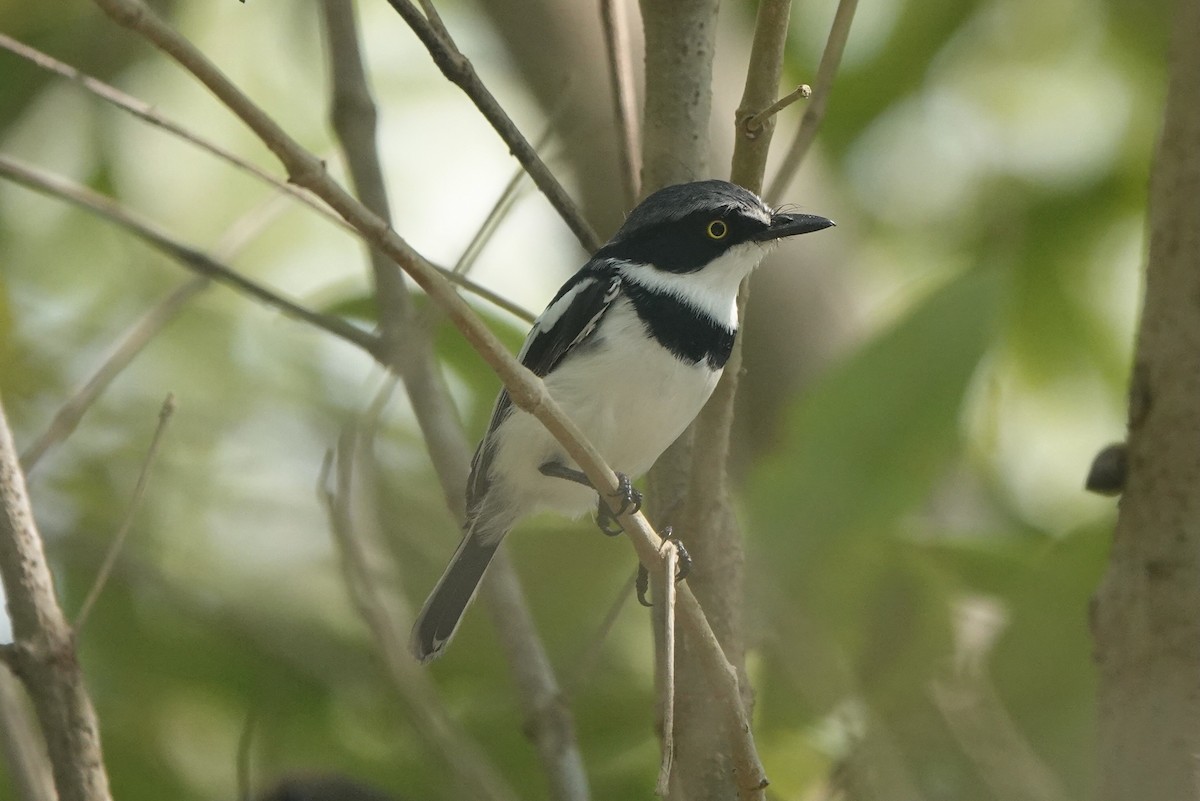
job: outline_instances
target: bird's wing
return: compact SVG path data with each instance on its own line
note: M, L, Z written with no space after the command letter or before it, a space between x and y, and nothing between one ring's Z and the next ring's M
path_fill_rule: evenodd
M614 262L594 261L587 264L567 281L535 322L518 356L522 364L538 376L544 377L574 348L589 338L608 309L621 292L621 277ZM492 434L512 411L512 402L506 389L502 390L495 404L488 429L473 458L467 492L468 519L473 517L490 484L489 472L495 446Z

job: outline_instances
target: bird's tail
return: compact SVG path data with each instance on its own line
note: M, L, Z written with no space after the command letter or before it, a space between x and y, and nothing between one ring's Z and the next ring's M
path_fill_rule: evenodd
M426 663L438 657L455 633L466 609L474 599L483 576L507 530L507 525L498 533L492 530L482 531L473 525L467 532L441 578L435 586L417 617L410 640L410 649L419 662Z

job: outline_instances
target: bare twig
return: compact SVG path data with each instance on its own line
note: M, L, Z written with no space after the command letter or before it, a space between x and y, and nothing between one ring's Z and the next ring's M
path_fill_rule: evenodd
M823 120L831 88L842 58L858 0L840 0L813 84L812 99L806 108L796 135L786 154L783 162L764 195L774 203L792 179L812 144Z
M139 217L115 202L86 188L42 172L0 154L0 175L7 177L31 189L69 201L121 226L192 271L235 288L270 306L352 343L376 356L380 343L377 338L341 319L313 311L281 296L193 248L179 242L152 223Z
M327 174L318 158L305 150L242 92L197 49L138 0L94 0L117 23L136 31L178 61L249 126L283 163L293 181L312 190L353 224L369 241L395 260L429 295L500 378L515 405L538 419L601 492L616 497L619 491L616 475L544 388L544 383L516 360L437 271L379 218L360 204ZM684 629L697 642L696 659L703 665L732 737L739 785L760 793L767 781L755 750L748 719L739 699L737 675L723 653L697 601L685 584L680 587L679 616ZM643 564L656 569L663 557L659 552L662 540L640 512L620 516L620 521Z
M743 120L741 125L743 135L753 138L759 136L765 122L798 100L809 98L813 92L807 84L800 84L795 90L783 96L761 111Z
M207 277L194 277L177 287L165 296L129 329L107 358L87 381L59 407L48 427L21 455L22 466L27 473L31 472L48 450L65 440L75 429L86 412L96 400L157 334L181 311L191 298L208 286L210 282Z
M664 605L662 643L663 662L660 673L662 677L662 725L661 762L655 790L656 794L665 798L668 792L674 758L674 739L675 717L674 711L675 687L675 643L676 573L678 569L679 553L675 542L668 540L664 543L665 556L662 568L663 574L660 579L663 592L656 602Z
M74 637L55 596L53 581L36 525L12 435L0 403L0 570L14 637L14 671L24 683L30 695L45 739L60 801L110 801L108 779L104 769L97 718L76 657Z
M599 248L601 242L569 196L479 77L471 63L445 31L441 32L408 0L389 0L390 5L396 10L426 47L434 61L445 77L464 91L495 130L578 239L585 250L590 253Z
M351 230L347 223L308 193L277 178L251 162L207 140L181 125L170 120L148 104L80 71L73 67L0 32L0 47L28 60L46 70L67 78L106 102L209 153L256 178L264 183L306 205L340 227Z
M618 154L626 204L631 208L639 197L639 173L641 165L639 121L632 58L632 49L629 42L625 12L624 0L600 0L600 15L613 100L614 120L619 141Z
M121 549L126 539L136 513L141 506L150 472L158 453L163 435L176 407L175 397L173 393L169 393L163 403L159 415L159 420L140 470L129 506L90 589L81 605L74 624L75 636L79 637L95 603L106 584Z
M336 452L328 454L319 479L318 493L326 508L346 578L345 583L360 616L368 628L394 688L409 708L416 730L424 736L462 784L469 797L493 801L514 801L518 797L481 750L454 722L441 704L428 673L412 660L400 635L403 626L394 618L380 594L370 560L354 527L351 511L354 467L359 448L358 433L352 425L342 432Z

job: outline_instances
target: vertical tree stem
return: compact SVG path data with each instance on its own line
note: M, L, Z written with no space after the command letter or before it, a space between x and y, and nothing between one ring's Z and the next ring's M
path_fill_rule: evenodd
M1178 0L1170 50L1164 124L1151 177L1149 205L1149 249L1145 297L1130 387L1128 476L1116 528L1108 570L1096 597L1092 617L1098 669L1099 800L1197 798L1197 755L1200 751L1200 316L1196 307L1200 284L1200 108L1200 0Z

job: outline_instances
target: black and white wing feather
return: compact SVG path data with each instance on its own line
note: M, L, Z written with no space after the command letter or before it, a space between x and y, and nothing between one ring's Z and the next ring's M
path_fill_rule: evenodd
M574 349L590 337L613 302L622 292L622 280L614 261L590 261L567 281L535 322L518 356L522 364L538 376L544 377ZM472 460L467 499L468 519L473 518L490 484L489 470L494 450L493 433L512 411L512 403L507 391L503 390L497 399L487 431Z

